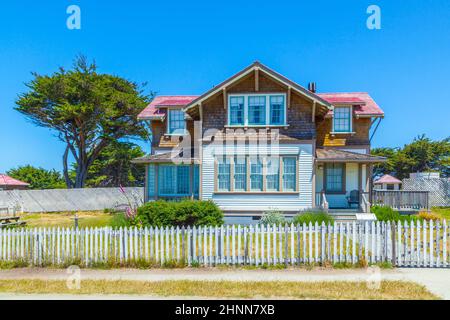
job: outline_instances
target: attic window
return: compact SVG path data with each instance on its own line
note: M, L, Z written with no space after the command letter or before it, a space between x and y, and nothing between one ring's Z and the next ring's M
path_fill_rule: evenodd
M348 133L352 132L352 107L350 106L339 106L341 107L336 107L334 108L333 119L333 132L336 133Z

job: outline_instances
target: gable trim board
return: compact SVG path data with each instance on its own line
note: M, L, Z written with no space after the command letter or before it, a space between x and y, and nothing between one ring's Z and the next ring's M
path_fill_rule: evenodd
M190 109L196 106L201 105L202 102L217 94L221 92L233 83L258 70L258 76L260 71L266 73L270 77L280 82L287 87L288 92L293 89L300 94L308 98L313 102L321 105L329 110L333 110L333 105L328 102L324 99L312 92L301 86L269 68L257 61L252 64L211 89L205 93L188 104L186 106L183 110L187 112Z

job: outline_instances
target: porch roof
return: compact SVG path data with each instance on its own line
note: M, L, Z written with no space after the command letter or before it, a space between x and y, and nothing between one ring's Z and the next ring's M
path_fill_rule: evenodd
M192 157L183 157L183 151L179 151L178 156L175 156L170 152L158 154L148 155L146 155L142 157L136 158L131 161L133 163L139 164L154 163L165 163L184 164L199 163L199 159ZM190 154L193 154L193 150L192 153Z
M346 162L369 163L375 163L386 162L387 159L383 157L346 151L337 149L325 148L317 148L316 151L317 162Z

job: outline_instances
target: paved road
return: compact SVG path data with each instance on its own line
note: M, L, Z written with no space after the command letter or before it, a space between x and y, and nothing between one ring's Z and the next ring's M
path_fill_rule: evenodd
M239 270L203 269L146 270L124 269L116 270L103 270L81 269L81 279L102 280L127 280L150 281L178 280L241 281L366 281L387 280L397 280L412 281L424 285L433 293L445 299L450 300L450 269L410 269L381 270L377 272L372 269L366 270L337 270L317 269L310 271L298 269L290 270ZM62 280L67 279L66 270L32 269L0 270L0 279L29 279ZM0 294L0 299L15 298L11 295ZM157 297L144 296L143 299L152 299ZM127 298L124 296L113 296L121 298ZM71 298L70 294L66 298Z

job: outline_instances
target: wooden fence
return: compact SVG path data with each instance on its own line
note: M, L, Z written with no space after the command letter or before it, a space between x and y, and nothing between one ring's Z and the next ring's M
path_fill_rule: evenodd
M430 210L429 199L429 192L425 191L408 191L402 190L398 191L386 190L373 190L372 201L372 205L379 205L388 206L395 209L402 210Z
M291 265L337 263L355 264L359 262L376 263L389 262L399 266L426 267L449 267L448 249L449 229L445 221L441 223L425 222L398 224L379 222L322 224L271 226L236 226L180 228L98 228L76 229L70 228L6 229L0 230L0 261L19 261L36 266L78 264L94 267L102 263L115 263L123 266L130 265L134 262L147 262L153 266L175 263L192 266L197 265L211 266L222 265Z

